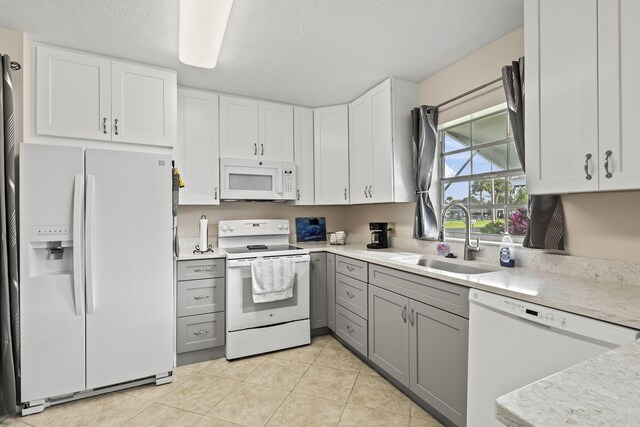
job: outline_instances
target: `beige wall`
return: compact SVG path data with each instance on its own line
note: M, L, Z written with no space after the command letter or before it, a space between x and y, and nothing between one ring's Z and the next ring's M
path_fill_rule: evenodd
M16 61L22 65L21 71L12 71L12 78L14 97L14 111L16 126L16 142L25 142L24 137L29 138L29 133L30 117L29 110L31 95L30 85L31 67L30 43L28 37L23 32L9 29L0 28L0 53L9 55L12 61ZM27 82L26 86L23 82ZM19 145L15 147L18 149Z
M209 222L209 236L217 236L217 224L219 220L244 219L288 219L293 229L296 217L326 217L327 231L344 230L346 226L346 217L347 207L341 206L291 206L283 203L267 202L224 202L219 206L179 206L178 221L178 231L180 237L194 237L199 235L199 222L201 215L206 215ZM292 230L294 235L296 230Z

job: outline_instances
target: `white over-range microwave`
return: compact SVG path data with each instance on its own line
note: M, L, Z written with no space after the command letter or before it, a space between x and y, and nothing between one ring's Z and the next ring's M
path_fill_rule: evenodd
M296 167L294 162L285 162L253 160L230 158L220 158L220 168L221 200L273 200L278 201L295 200L296 186Z

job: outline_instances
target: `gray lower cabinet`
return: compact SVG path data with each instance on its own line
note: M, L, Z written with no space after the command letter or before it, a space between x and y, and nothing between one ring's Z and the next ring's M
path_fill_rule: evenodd
M338 273L335 280L336 292L335 298L337 303L346 308L352 312L365 319L368 317L367 308L367 283L357 280L339 273Z
M369 282L369 351L368 356L370 360L458 426L466 425L466 406L468 342L468 319L461 315L469 312L463 301L469 290L460 286L388 268L370 264Z
M368 355L369 359L405 386L409 387L409 333L408 321L409 299L401 295L370 285L369 290L369 346Z
M341 338L346 342L354 349L366 357L368 344L367 341L367 322L368 321L358 316L338 304L336 307L336 335Z
M222 349L225 343L225 259L194 259L177 261L176 306L176 348L178 365L219 357L218 353L222 354Z
M329 329L335 332L336 328L336 255L332 254L327 254L327 325Z
M311 259L310 268L310 319L311 329L327 327L328 323L328 316L327 301L328 297L327 286L327 254L323 252L321 253L313 253L310 255Z
M410 389L426 402L459 426L464 426L466 422L467 364L468 346L468 320L428 305L411 300L409 304L410 334L409 352L410 368Z

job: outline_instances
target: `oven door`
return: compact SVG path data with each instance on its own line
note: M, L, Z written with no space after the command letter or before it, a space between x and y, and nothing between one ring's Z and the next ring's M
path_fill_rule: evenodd
M227 265L226 305L227 332L300 320L309 318L309 307L310 259L309 255L293 256L296 260L295 267L295 273L292 297L284 300L262 303L254 303L252 293L251 259L233 260L228 260Z

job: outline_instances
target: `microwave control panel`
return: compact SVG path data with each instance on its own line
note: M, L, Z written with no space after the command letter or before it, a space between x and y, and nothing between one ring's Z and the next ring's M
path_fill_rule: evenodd
M293 169L285 169L281 172L283 172L283 195L286 199L287 195L292 196L295 191L294 187L295 179L295 175Z

